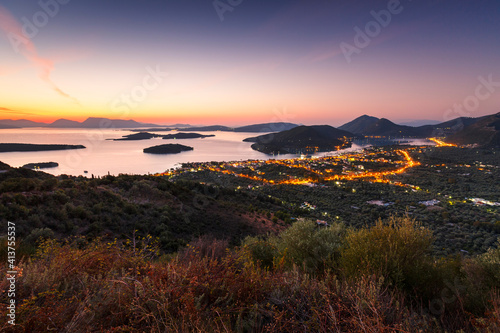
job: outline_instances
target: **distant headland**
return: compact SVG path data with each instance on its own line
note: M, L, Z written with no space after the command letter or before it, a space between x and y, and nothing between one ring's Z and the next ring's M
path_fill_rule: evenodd
M33 144L11 143L0 143L0 153L9 152L28 152L51 151L63 150L80 149L85 149L86 147L82 145L76 145L54 144Z
M56 162L41 162L39 163L29 163L22 166L22 168L33 169L42 169L58 167L60 165Z

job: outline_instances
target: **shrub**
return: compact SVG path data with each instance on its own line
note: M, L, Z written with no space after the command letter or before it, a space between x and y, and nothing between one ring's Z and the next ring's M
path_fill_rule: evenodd
M285 264L289 267L294 265L298 266L308 273L314 274L323 272L325 268L336 268L340 255L340 251L346 232L345 227L341 224L337 224L327 227L320 227L313 221L298 221L280 234L276 241L276 246L279 252L280 260L283 259Z
M491 287L500 288L500 241L497 241L497 248L491 248L485 253L478 257L478 261L484 268L494 284Z
M278 256L278 250L275 244L276 241L268 237L267 239L260 237L253 237L249 236L245 238L242 244L242 247L253 262L256 263L262 267L268 269L272 269L274 264L274 258Z
M45 239L54 238L54 233L52 229L48 228L37 228L32 230L30 234L26 237L25 241L30 244L36 244L36 243L40 238Z
M418 225L415 220L408 217L390 217L386 223L380 220L372 228L365 228L350 232L346 239L346 246L342 253L341 264L347 277L358 278L364 276L376 275L383 277L386 284L409 290L422 287L429 276L432 266L430 254L433 237L430 231Z

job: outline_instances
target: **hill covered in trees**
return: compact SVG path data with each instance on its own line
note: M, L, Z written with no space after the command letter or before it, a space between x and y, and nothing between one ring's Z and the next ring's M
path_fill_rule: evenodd
M277 154L300 153L330 151L334 151L339 149L348 147L350 143L349 140L357 136L353 134L327 125L319 125L315 126L299 126L292 129L276 133L272 133L245 139L244 142L255 142L251 147L255 150L268 154Z

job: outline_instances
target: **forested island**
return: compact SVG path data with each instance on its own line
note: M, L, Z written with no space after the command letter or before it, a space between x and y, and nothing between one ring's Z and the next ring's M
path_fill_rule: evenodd
M190 151L194 149L193 147L177 144L163 144L165 145L160 145L147 148L146 147L143 151L144 153L157 154L176 154L185 151Z
M212 134L210 135L205 135L197 133L178 133L174 134L170 134L162 136L163 139L188 139L199 138L214 137L216 136Z
M148 140L153 138L172 139L189 139L200 138L213 137L216 135L205 135L197 133L187 133L177 132L174 134L163 135L146 132L137 133L126 135L121 138L115 139L110 140L117 141L127 141L144 140Z
M32 169L41 169L58 167L60 165L56 162L41 162L39 163L29 163L22 166L23 168Z
M136 133L123 136L122 138L114 139L110 139L108 140L117 141L131 141L144 140L148 140L153 138L162 137L162 135L155 134L147 132L139 132L141 133Z

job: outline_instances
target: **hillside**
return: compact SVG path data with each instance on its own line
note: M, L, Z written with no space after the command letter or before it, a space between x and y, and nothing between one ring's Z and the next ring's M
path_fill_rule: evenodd
M451 136L447 137L446 141L452 143L460 145L473 145L475 144L484 147L500 147L500 111L499 113L492 115L479 118L479 119Z
M246 126L238 127L233 130L236 132L256 132L254 133L263 132L278 132L292 129L300 125L284 122L276 122L274 123L267 123L250 125Z
M373 136L396 137L425 137L419 129L409 126L399 125L394 123L386 118L382 118L373 123L369 126L364 129L363 134L367 136Z
M349 140L357 136L353 134L327 125L318 125L314 126L299 126L292 129L277 133L273 133L245 139L244 142L253 142L252 149L268 154L275 154L279 153L283 154L292 153L307 153L327 151L334 151L350 145Z
M432 137L442 137L454 134L460 131L466 127L475 123L482 118L461 117L437 124L431 124L419 126L413 126L397 124L385 118L380 119L372 116L363 115L339 127L339 129L345 130L352 133L370 136L395 137L415 137L419 138Z
M29 120L23 119L16 120L6 119L1 119L0 122L0 126L2 126L2 128L12 128L33 127L42 127L48 125L45 123L37 122ZM9 127L3 127L5 126L11 126Z
M107 118L98 118L90 117L81 123L80 127L83 128L124 128L150 127L156 127L159 125L151 124L140 123L134 120L109 119Z
M11 129L20 128L15 126L10 125L0 124L0 129Z
M167 252L174 251L198 235L209 235L238 244L244 236L278 232L284 227L283 221L271 221L272 215L267 212L278 212L281 208L281 202L274 201L263 195L254 196L204 185L184 181L173 183L161 177L124 175L90 179L64 176L55 177L46 173L22 168L11 168L0 161L0 169L9 171L0 173L0 208L2 220L16 221L17 238L32 239L42 229L48 228L55 237L61 239L74 235L110 237L124 240L132 236L135 229L138 236L154 235L159 238L162 250ZM27 208L19 210L20 205Z
M371 116L365 115L363 115L337 128L356 134L358 134L363 135L366 129L376 123L379 119L379 118Z
M50 124L46 125L46 127L57 128L79 128L81 127L81 123L80 122L64 119L59 119Z
M464 117L460 117L448 121L433 125L428 125L420 126L416 128L420 133L422 137L443 137L447 136L452 135L460 131L466 127L473 124L481 118Z

